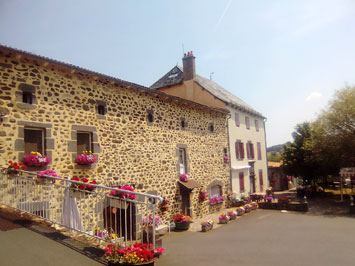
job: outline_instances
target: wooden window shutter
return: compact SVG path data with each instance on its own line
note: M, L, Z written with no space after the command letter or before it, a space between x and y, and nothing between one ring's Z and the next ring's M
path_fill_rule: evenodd
M245 187L244 189L244 172L240 172L239 175L240 190L240 191L244 191Z
M239 143L237 140L235 143L236 159L237 159L241 158L238 156L240 156L239 147Z
M235 113L235 122L237 127L241 126L240 125L239 114L237 113Z
M259 142L257 142L257 146L258 160L262 160L261 149L261 143Z

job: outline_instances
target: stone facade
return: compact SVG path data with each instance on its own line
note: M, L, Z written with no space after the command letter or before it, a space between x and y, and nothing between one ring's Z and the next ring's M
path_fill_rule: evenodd
M188 156L187 164L189 177L203 186L190 195L190 214L196 217L210 212L208 203L198 203L198 191L207 187L211 182L218 180L222 185L223 195L230 189L230 166L223 161L224 149L228 148L227 137L227 111L218 110L152 91L144 87L119 80L73 66L6 47L0 46L0 113L7 116L0 124L0 166L6 166L9 160L21 161L24 154L24 128L42 128L45 132L46 155L53 160L47 167L53 169L62 177L79 176L97 180L98 184L107 186L118 185L133 185L138 192L153 192L169 200L169 209L164 215L164 219L170 220L173 214L181 212L180 186L177 181L179 177L177 148L181 145L185 145ZM77 132L89 132L92 137L92 149L98 160L96 164L88 166L76 165L75 161L77 142ZM23 103L22 95L24 91L33 94L32 104ZM106 115L98 114L98 104L105 105ZM215 129L211 133L208 128L212 122ZM148 121L148 114L152 115L153 121ZM182 118L185 122L185 127L181 129ZM36 171L44 169L32 168Z

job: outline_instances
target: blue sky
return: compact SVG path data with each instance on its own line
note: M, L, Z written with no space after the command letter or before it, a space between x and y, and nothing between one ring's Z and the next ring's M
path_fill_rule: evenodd
M250 0L154 1L117 1L84 0L80 1L40 1L0 0L0 43L79 66L147 86L152 84L175 65L180 63L184 51L193 50L196 57L197 74L207 77L213 72L213 80L246 102L267 117L267 146L283 143L292 139L291 134L296 124L314 119L327 103L337 89L355 84L355 0Z

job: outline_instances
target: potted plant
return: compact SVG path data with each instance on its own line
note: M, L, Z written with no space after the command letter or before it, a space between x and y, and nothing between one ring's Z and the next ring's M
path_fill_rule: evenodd
M180 175L180 180L184 182L187 182L188 180L188 175L185 173Z
M222 196L218 196L214 197L211 197L209 201L211 206L212 205L213 205L221 203L224 201L224 197Z
M160 216L156 214L154 218L153 215L149 215L143 218L143 220L142 225L146 232L150 234L153 232L153 224L155 228L161 225L162 224L162 220Z
M250 206L251 204L251 209L254 210L255 210L259 207L258 206L257 202L253 201L255 202L251 202Z
M44 182L48 180L47 176L58 177L60 176L53 170L49 169L47 169L47 170L39 172L37 175L37 180L41 183L46 183ZM55 183L55 179L51 179L49 180L53 183Z
M207 221L202 221L201 224L201 230L202 232L206 232L212 230L213 228L214 221L212 220L205 220Z
M203 191L202 189L199 193L199 203L202 203L207 200L207 192Z
M179 231L188 230L191 222L193 222L192 221L191 217L183 214L176 214L173 216L173 220L175 224L175 230Z
M28 166L31 167L42 167L47 165L50 163L51 159L43 155L42 155L38 152L31 152L31 154L25 154L24 156L23 163Z
M95 155L90 151L85 151L81 154L78 154L75 160L76 163L80 165L90 165L94 163L96 163L97 159Z
M85 178L80 178L76 176L75 176L71 178L71 180L81 182L86 183L88 184L83 184L71 183L71 187L73 190L74 195L77 193L85 192L85 195L90 194L87 192L91 191L91 192L95 190L96 188L95 186L91 186L97 184L96 180L93 180L89 182L89 179Z
M251 210L251 205L247 204L245 206L244 204L245 213L249 213Z
M273 199L273 197L271 196L267 196L263 198L265 199L264 200L268 202L269 203L271 203Z
M241 216L245 213L245 209L242 207L238 207L237 209L236 207L237 215L237 216Z
M229 217L227 214L222 213L221 215L220 213L219 219L219 223L222 224L227 224L230 218Z
M27 168L26 166L21 163L20 163L9 161L9 166L6 168L4 168L2 169L3 173L9 175L11 177L17 176L22 174L23 173L16 171L19 170L26 170Z
M123 199L127 199L134 200L136 197L136 195L131 193L122 192L114 190L111 190L110 193L111 196L117 197ZM119 187L119 189L129 191L134 192L134 189L132 187L125 185L126 186Z
M108 262L108 266L125 265L154 265L154 258L158 258L163 252L166 249L164 248L153 249L152 244L151 245L139 243L135 243L135 244L122 248L118 245L110 244L105 248L105 258Z
M229 216L230 220L236 220L237 214L237 213L232 211L228 211L227 214Z

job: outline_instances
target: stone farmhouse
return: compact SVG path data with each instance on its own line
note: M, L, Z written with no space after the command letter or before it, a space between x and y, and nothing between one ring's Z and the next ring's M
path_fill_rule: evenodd
M198 218L225 206L224 202L214 207L207 202L199 200L200 191L207 191L211 195L225 196L230 189L230 164L224 162L225 155L229 153L227 123L231 126L231 119L228 120L229 110L239 114L240 121L247 115L252 123L247 130L241 121L239 128L245 135L239 136L236 128L233 143L239 138L245 145L249 141L256 145L260 143L263 156L262 161L257 158L254 166L245 158L232 160L233 180L238 180L243 172L246 178L250 177L252 168L265 172L264 180L266 176L263 135L264 131L262 116L246 106L239 104L227 104L217 98L212 106L207 100L192 101L196 98L170 95L164 90L154 90L132 83L48 58L5 46L0 45L0 164L3 168L9 160L21 162L25 153L38 152L51 158L50 164L45 167L30 167L28 171L39 171L48 168L55 170L62 178L78 176L96 180L98 184L107 186L130 185L138 192L155 194L166 198L169 202L168 211L163 214L165 220L171 220L172 215L181 212ZM75 164L76 155L90 149L98 159L96 163L88 166ZM190 83L197 87L197 81L188 80L178 86L186 86ZM188 174L189 182L181 182L179 178L184 173ZM201 95L211 98L210 92L201 90ZM254 127L254 120L259 122L259 132ZM248 181L244 187L244 191L249 191ZM233 181L234 189L239 190ZM179 69L176 75L182 75ZM253 136L246 133L253 131Z
M188 52L183 58L183 67L175 66L166 74L151 86L151 88L167 94L185 99L214 108L218 108L227 109L230 113L228 121L228 139L230 155L231 173L230 172L232 190L235 197L239 198L257 192L263 192L269 184L268 178L265 133L265 117L243 101L223 88L213 81L205 78L196 74L195 62L195 58L192 52Z

